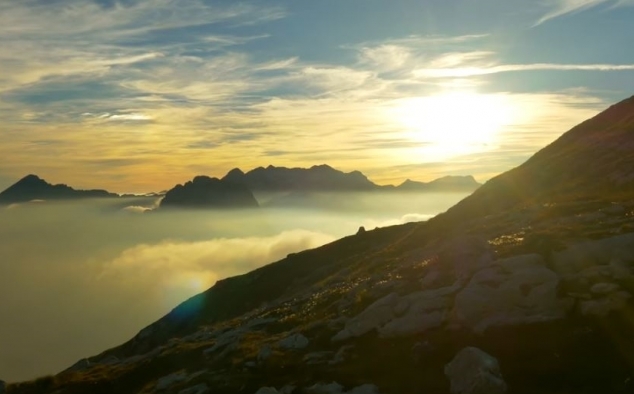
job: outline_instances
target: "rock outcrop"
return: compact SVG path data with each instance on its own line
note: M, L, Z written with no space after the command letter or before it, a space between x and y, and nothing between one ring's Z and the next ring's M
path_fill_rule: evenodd
M572 306L572 300L563 300L558 298L559 277L552 271L546 267L543 259L540 255L532 254L519 256L497 261L491 266L475 273L467 285L456 295L452 318L453 323L463 325L482 334L488 327L497 326L534 323L564 318L567 312Z
M450 379L450 389L452 394L504 394L507 390L507 386L502 377L498 362L495 358L475 347L468 347L461 350L445 368L445 375Z

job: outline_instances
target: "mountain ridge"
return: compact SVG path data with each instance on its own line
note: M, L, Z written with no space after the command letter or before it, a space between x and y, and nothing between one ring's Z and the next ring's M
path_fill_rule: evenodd
M53 185L33 174L29 174L18 181L0 193L0 204L26 202L34 200L65 199L98 198L105 198L120 197L116 194L99 189L85 190L77 190L65 184L59 184Z

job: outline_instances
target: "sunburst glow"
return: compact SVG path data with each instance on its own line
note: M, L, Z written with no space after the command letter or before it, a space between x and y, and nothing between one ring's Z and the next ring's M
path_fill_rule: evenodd
M513 105L504 95L482 94L470 92L452 92L432 96L403 99L391 110L390 116L404 127L406 135L415 143L423 145L422 154L429 159L444 159L456 156L490 149L496 145L496 138L501 129L513 121L515 111Z

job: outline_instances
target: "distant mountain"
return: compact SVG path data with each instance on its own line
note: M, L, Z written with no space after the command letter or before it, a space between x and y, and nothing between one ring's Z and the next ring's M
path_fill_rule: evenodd
M378 187L359 171L355 171L348 173L341 172L327 165L319 165L308 168L292 168L269 166L265 168L259 167L246 173L237 168L232 170L222 179L243 185L254 191L292 191L296 190L309 191L365 191L374 189Z
M248 188L243 185L224 180L202 176L198 176L183 185L178 185L168 191L160 203L160 208L174 207L193 208L243 208L258 207L258 203Z
M415 192L424 191L473 191L482 185L476 181L473 176L468 176L446 176L427 183L407 180L395 188L395 190L404 191L417 191Z
M304 251L240 276L219 281L212 287L186 301L122 345L81 361L56 376L7 386L10 394L150 393L180 394L187 393L302 394L306 393L365 394L570 393L613 394L634 392L634 339L632 333L634 310L634 97L620 103L569 131L522 165L491 180L447 212L427 221L360 232L316 249Z
M118 197L118 195L104 190L76 190L64 184L51 185L36 175L31 175L26 176L2 192L0 194L0 204L7 204L32 201L33 200L55 200L70 199L97 198Z
M308 192L361 191L372 191L376 190L391 191L472 191L481 185L471 176L447 176L427 183L408 180L397 187L391 186L380 186L369 180L363 173L356 171L346 173L335 169L327 165L319 165L308 168L292 168L269 166L265 168L259 167L246 173L238 168L233 169L222 179L244 185L253 191L298 191L303 193Z

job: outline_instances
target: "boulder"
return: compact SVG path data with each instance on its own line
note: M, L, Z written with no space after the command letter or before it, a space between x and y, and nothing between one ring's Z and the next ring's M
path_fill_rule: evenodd
M187 380L187 373L180 371L182 372L177 372L163 377L158 380L155 387L157 391L165 390L173 385Z
M178 394L204 394L209 392L209 389L207 385L208 384L202 383L195 386L181 390Z
M477 348L473 347L468 347L463 349L456 355L452 361L445 366L444 372L450 381L450 390L452 394L504 394L507 390L507 386L502 377L497 359Z
M496 261L495 264L476 273L464 289L457 294L451 316L452 324L465 326L478 333L484 332L488 327L531 323L547 321L564 318L568 310L572 305L572 300L562 300L557 297L559 278L554 272L544 266L544 262L541 256L536 254L518 256Z
M600 317L604 317L613 311L617 311L626 307L627 306L627 302L631 297L630 293L623 291L619 291L617 292L611 293L601 298L583 301L579 302L579 311L583 316Z
M634 233L630 233L594 241L583 242L576 244L561 252L553 254L553 264L555 272L561 275L573 275L590 267L608 265L613 260L619 260L625 263L634 262Z
M338 332L332 339L332 341L342 341L354 337L358 337L367 333L385 324L394 318L394 309L399 301L399 297L396 293L392 293L378 300L369 306L357 316L347 321L344 329Z
M293 350L297 350L305 348L309 345L309 340L305 336L300 333L296 333L284 339L279 342L279 346L284 349Z
M378 330L381 337L393 337L407 335L424 332L424 331L441 326L445 321L452 302L450 295L452 294L451 288L444 288L436 290L417 292L403 297L409 307L406 311L398 316L395 312L395 317ZM396 306L403 305L400 301Z
M493 250L485 238L471 235L472 236L462 236L454 238L445 244L439 255L441 263L451 266L457 279L462 282L466 281L476 272L490 265L493 260Z

